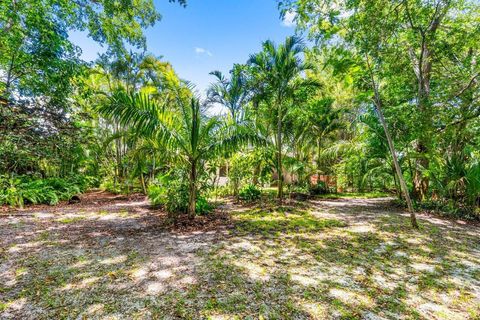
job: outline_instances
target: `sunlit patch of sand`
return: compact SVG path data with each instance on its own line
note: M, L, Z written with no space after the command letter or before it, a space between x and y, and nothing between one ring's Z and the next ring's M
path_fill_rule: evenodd
M423 263L414 263L410 265L410 267L419 272L426 272L433 273L435 270L435 265Z
M83 268L92 263L92 260L82 260L80 261L79 261L71 265L71 268L78 269L79 269Z
M270 276L269 273L266 268L258 265L258 264L248 261L241 259L243 260L237 260L233 262L234 265L245 270L250 278L254 280L265 281L266 281L270 280Z
M242 241L237 243L233 243L230 247L231 249L236 250L243 250L252 253L259 252L263 251L259 247L253 244L249 241L245 240Z
M172 271L167 269L163 269L165 270L160 270L153 273L151 274L154 276L158 279L164 280L167 279L171 278L173 275Z
M330 289L329 293L332 297L337 299L341 301L346 304L369 305L373 304L373 300L365 295L363 295L353 291L345 289L333 288L334 289Z
M188 276L184 276L179 279L178 282L181 285L192 285L196 283L197 281L193 276L187 275Z
M101 261L99 262L102 264L106 265L119 264L124 262L127 260L127 256L123 255L122 255L111 258L108 258Z
M370 225L353 225L348 228L349 231L356 233L361 233L374 232L375 230L374 226Z
M100 303L98 303L88 306L87 310L86 310L85 314L92 316L93 315L97 315L103 311L104 307L104 305Z
M317 280L314 278L310 276L306 275L292 274L291 276L291 280L299 283L304 286L314 286L317 284Z
M28 249L39 248L43 246L44 245L44 241L34 241L30 242L21 244L17 244L9 248L8 251L10 253L14 253L23 251Z
M465 319L464 316L442 305L435 303L431 302L427 302L419 305L417 309L420 315L426 318L438 319L453 320L461 320Z
M312 319L323 319L327 318L328 312L328 310L326 306L318 302L305 302L301 301L297 304L299 304L300 308L310 315Z
M166 288L163 282L157 281L152 281L146 284L146 293L149 294L158 294L165 290Z
M131 271L130 270L130 274L131 278L137 282L139 282L147 278L149 274L149 270L147 268L143 267L141 268L137 268Z
M218 314L214 314L216 315L210 315L209 314L208 319L215 320L227 320L232 319L234 318L230 315L222 314L224 315Z

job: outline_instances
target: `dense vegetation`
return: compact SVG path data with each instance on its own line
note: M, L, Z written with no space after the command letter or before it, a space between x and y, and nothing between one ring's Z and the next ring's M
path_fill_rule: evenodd
M213 70L211 88L202 102L191 85L179 79L171 65L145 50L145 40L142 29L155 23L160 17L151 0L127 1L62 1L50 2L30 0L0 2L0 204L23 206L26 202L55 204L91 187L100 187L119 193L142 192L149 195L154 204L161 205L173 214L186 213L191 217L209 211L208 196L222 192L215 188L218 168L228 167L229 184L224 192L247 202L260 198L259 187L276 185L279 202L285 193L321 193L342 190L355 192L378 191L391 192L408 201L410 193L417 207L439 209L463 217L478 218L480 201L480 8L476 1L356 1L290 0L279 3L282 13L295 11L299 32L306 32L312 43L308 46L299 36L289 37L282 44L265 41L261 51L245 58L245 63L234 65L228 76ZM96 41L109 47L92 65L79 60L80 49L67 38L70 31L83 31ZM313 186L310 177L315 174L335 177L336 188L322 181ZM213 115L207 111L212 104L221 104L227 111L222 115Z

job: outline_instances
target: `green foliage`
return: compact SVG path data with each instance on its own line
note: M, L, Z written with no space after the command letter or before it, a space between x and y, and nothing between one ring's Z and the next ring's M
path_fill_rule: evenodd
M172 174L167 174L158 178L156 182L148 186L148 196L153 206L163 206L166 211L171 214L184 213L186 212L188 204L188 186L178 175Z
M350 190L400 190L400 183L393 167L393 157L388 151L385 135L380 125L377 112L371 112L374 107L383 109L387 129L392 137L394 150L412 195L419 202L439 202L458 209L468 206L472 212L479 206L480 187L474 173L478 158L479 140L480 99L478 78L480 69L477 62L480 57L478 23L480 11L477 1L404 1L389 5L380 0L335 2L318 0L281 0L280 4L283 14L292 11L297 13L297 25L308 32L318 45L308 56L318 67L315 77L326 73L331 84L346 85L353 98L349 107L357 116L357 121L342 135L342 139L349 140L354 147L335 158L337 162L335 172L339 177L339 185Z
M205 215L209 213L213 210L213 207L204 196L200 196L198 198L197 196L196 207L196 214L199 215Z
M221 186L212 188L209 195L211 196L209 197L224 197L231 196L232 194L231 188L227 185L223 186Z
M0 205L5 204L15 207L22 207L26 204L44 204L55 205L60 201L69 200L73 196L81 193L91 186L95 184L95 179L80 176L76 176L67 178L54 178L40 179L27 176L20 176L16 177L0 177Z
M244 201L251 202L257 200L261 198L261 191L254 185L250 184L245 186L239 191L239 199L243 200Z
M148 186L148 196L153 206L161 206L169 213L173 215L180 213L186 213L188 206L189 193L188 192L188 184L182 181L182 177L175 173L164 175L158 178L156 182ZM201 215L208 214L213 208L203 196L197 194L196 209L196 214Z

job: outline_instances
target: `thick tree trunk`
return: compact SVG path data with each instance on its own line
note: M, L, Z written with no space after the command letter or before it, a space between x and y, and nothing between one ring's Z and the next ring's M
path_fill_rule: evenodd
M196 205L196 163L192 161L191 168L190 176L189 189L189 199L187 211L187 214L190 219L195 219Z
M415 23L407 5L406 12L411 29L420 36L420 52L417 57L412 47L409 52L413 67L417 80L418 91L417 98L417 108L420 114L420 123L418 128L420 136L416 146L417 157L413 179L413 195L415 199L424 200L428 195L429 181L427 176L423 174L423 170L428 170L430 163L428 157L431 147L432 137L433 117L430 99L430 88L433 66L433 53L430 46L435 40L437 31L440 26L441 22L448 11L449 5L447 0L443 9L438 5L431 20L425 28Z
M415 161L415 168L413 178L413 198L420 201L424 200L428 197L429 179L423 173L423 169L428 169L429 165L429 161L426 157L427 149L423 143L419 143L416 148L416 152L421 156Z

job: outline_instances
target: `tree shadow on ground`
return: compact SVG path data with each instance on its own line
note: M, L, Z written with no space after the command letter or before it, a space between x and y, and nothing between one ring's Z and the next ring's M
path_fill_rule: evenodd
M338 318L353 319L381 317L389 319L408 318L473 319L480 314L480 242L473 229L441 220L430 222L422 219L422 230L414 231L408 227L408 216L371 202L366 207L362 201L356 206L349 200L344 200L346 206L313 203L309 205L282 207L232 207L234 228L228 231L224 229L177 234L153 228L159 221L147 211L140 211L126 205L127 210L112 212L99 208L95 211L83 211L64 216L16 217L0 220L1 247L0 260L0 310L2 318L42 319L61 318L124 318L181 319L221 318L310 319Z

